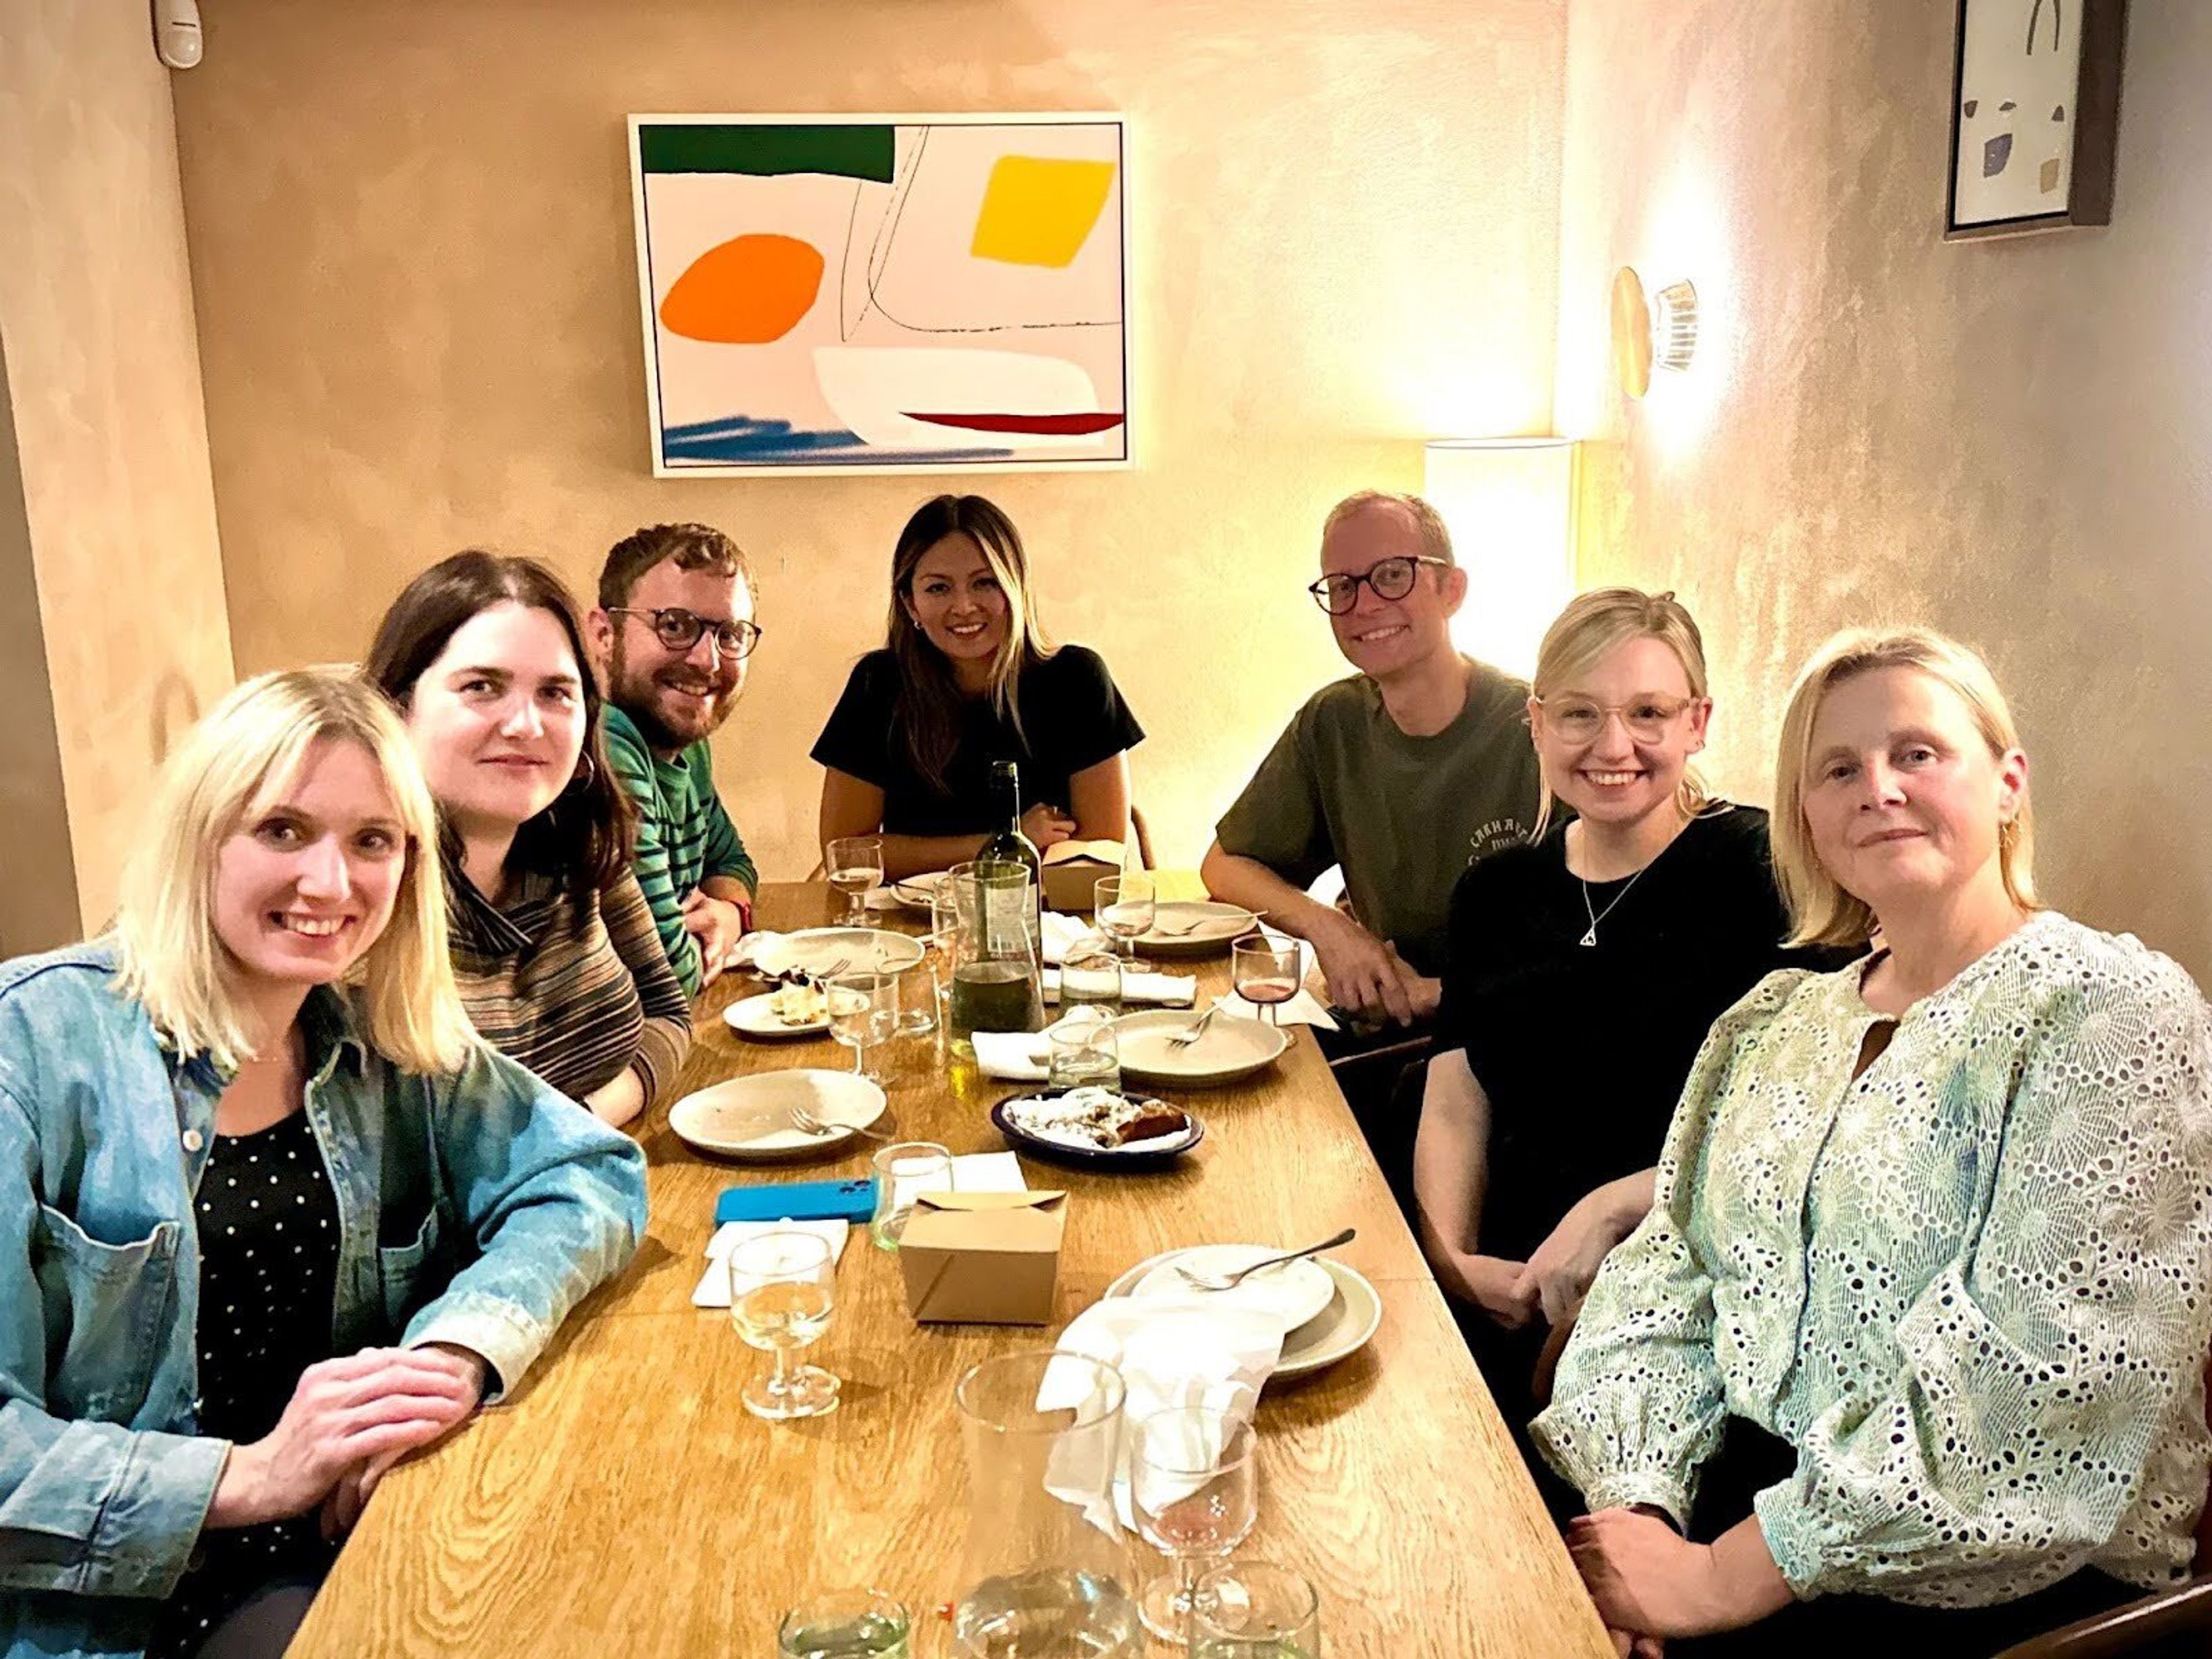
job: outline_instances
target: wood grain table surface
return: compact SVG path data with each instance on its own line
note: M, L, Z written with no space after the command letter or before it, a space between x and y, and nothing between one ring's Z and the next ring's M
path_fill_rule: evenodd
M648 1158L653 1220L635 1262L579 1309L510 1400L383 1484L290 1651L303 1659L397 1656L773 1656L781 1612L811 1591L866 1583L915 1609L918 1656L953 1653L936 1608L953 1597L967 1510L952 1382L975 1360L1048 1342L1055 1327L917 1326L907 1312L896 1263L856 1229L840 1264L832 1328L805 1356L844 1379L841 1408L824 1418L773 1426L747 1415L737 1391L769 1358L741 1344L725 1314L692 1309L716 1194L732 1184L866 1174L868 1147L856 1145L799 1165L744 1165L702 1158L669 1131L665 1105L635 1126ZM1302 1030L1281 1062L1244 1085L1175 1095L1207 1126L1199 1152L1165 1174L1102 1176L1024 1159L1031 1182L1071 1194L1056 1312L1064 1324L1137 1261L1176 1245L1227 1241L1305 1243L1355 1224L1359 1238L1333 1254L1376 1284L1384 1316L1371 1344L1326 1372L1270 1390L1262 1405L1261 1522L1244 1549L1297 1567L1319 1588L1330 1659L1604 1659L1613 1650L1310 1034ZM966 1152L1004 1148L985 1112L1012 1088L951 1065L934 1039L903 1037L879 1060L891 1106L881 1127ZM728 976L706 992L679 1095L740 1073L799 1066L849 1067L851 1053L822 1039L754 1043L731 1032L720 1011L758 985ZM835 897L817 884L764 887L760 924L787 930L828 921ZM1225 957L1162 966L1198 974L1202 1001L1228 986Z

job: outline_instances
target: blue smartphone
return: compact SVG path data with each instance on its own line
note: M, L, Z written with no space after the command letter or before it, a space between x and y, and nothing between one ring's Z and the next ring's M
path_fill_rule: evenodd
M728 1222L840 1218L862 1224L872 1218L875 1206L876 1181L872 1177L753 1185L725 1189L717 1201L714 1216L717 1225Z

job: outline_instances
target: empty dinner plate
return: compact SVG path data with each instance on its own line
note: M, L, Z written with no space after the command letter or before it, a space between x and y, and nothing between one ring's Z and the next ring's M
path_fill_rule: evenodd
M1124 1015L1113 1023L1124 1079L1162 1089L1215 1086L1237 1081L1261 1071L1280 1056L1289 1046L1289 1032L1255 1019L1221 1012L1215 1015L1195 1042L1177 1046L1172 1040L1191 1030L1200 1015L1190 1010L1159 1009Z
M854 1138L855 1128L871 1127L886 1109L886 1097L879 1086L848 1072L808 1068L763 1073L730 1079L680 1099L670 1110L670 1125L678 1135L695 1149L732 1158L771 1160L800 1158L839 1149ZM816 1134L802 1133L793 1125L792 1108L800 1104L832 1132Z
M921 960L925 951L920 941L908 935L874 928L839 927L807 929L761 939L753 949L752 965L765 975L776 975L799 973L819 975L838 971L896 972Z
M1224 953L1232 941L1253 931L1258 924L1252 910L1213 901L1161 901L1156 904L1153 927L1134 941L1134 947L1145 955L1159 957L1201 957Z
M1372 1339L1381 1322L1382 1304L1374 1286L1355 1270L1325 1255L1308 1261L1327 1274L1332 1284L1331 1299L1318 1314L1287 1334L1271 1382L1287 1381L1315 1373L1352 1355ZM1109 1297L1128 1297L1136 1285L1184 1252L1169 1251L1143 1261L1115 1279L1104 1293Z

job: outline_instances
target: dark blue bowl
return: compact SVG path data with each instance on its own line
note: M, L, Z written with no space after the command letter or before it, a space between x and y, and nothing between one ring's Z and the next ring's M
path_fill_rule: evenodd
M1185 1135L1176 1142L1140 1152L1073 1146L1039 1137L1020 1127L1007 1113L1007 1106L1020 1100L1051 1098L1069 1091L1064 1088L1038 1087L1006 1096L993 1106L988 1115L992 1123L1014 1148L1042 1159L1097 1171L1142 1172L1166 1168L1197 1146L1205 1136L1204 1124L1196 1115L1185 1111L1190 1127Z

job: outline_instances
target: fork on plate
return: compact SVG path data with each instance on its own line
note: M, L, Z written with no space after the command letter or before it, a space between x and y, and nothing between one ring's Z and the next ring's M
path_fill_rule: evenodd
M1218 1010L1218 1003L1206 1010L1186 1030L1167 1039L1165 1046L1181 1050L1193 1046L1199 1040Z
M803 1134L817 1135L850 1133L888 1143L895 1139L892 1135L869 1127L847 1121L830 1122L823 1119L809 1107L802 1103L793 1103L787 1110L793 1127Z
M1356 1228L1346 1227L1330 1238L1300 1249L1267 1258L1227 1274L1202 1273L1177 1261L1172 1264L1175 1273L1194 1289L1211 1292L1231 1290L1245 1278L1266 1267L1277 1266L1348 1243L1356 1237Z

